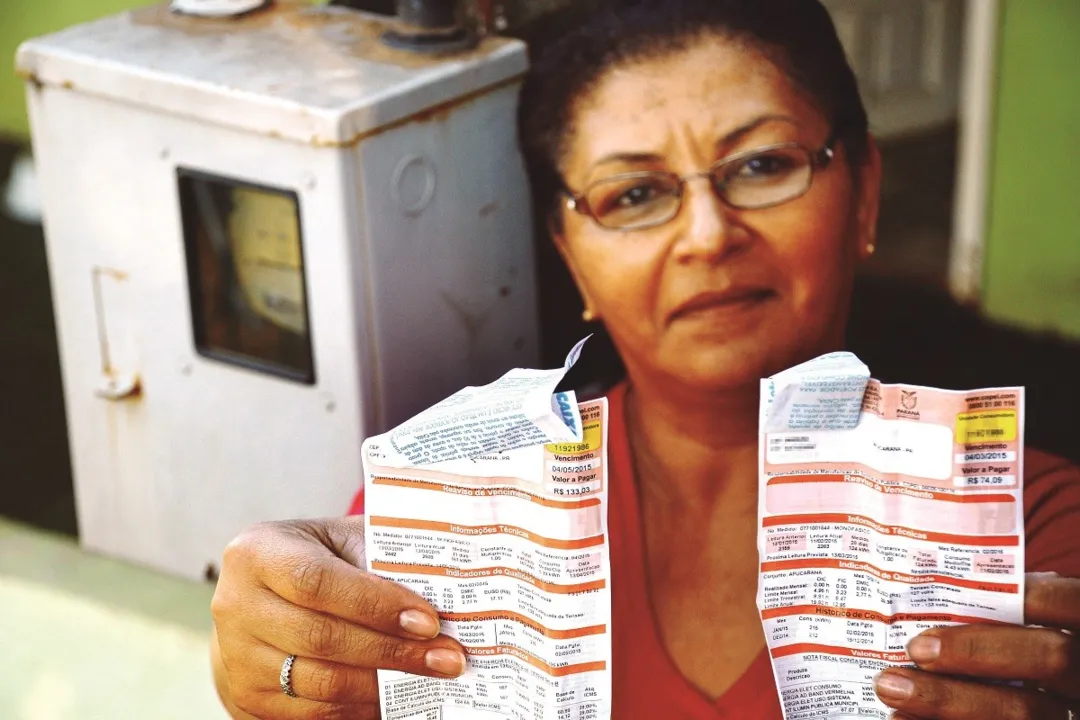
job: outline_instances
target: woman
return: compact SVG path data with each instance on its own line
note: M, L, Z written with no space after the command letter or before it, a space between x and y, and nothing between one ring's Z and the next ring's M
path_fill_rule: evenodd
M609 392L614 718L781 718L756 607L757 380L842 345L854 271L874 250L881 165L854 79L828 15L817 0L655 0L608 3L547 48L539 48L521 100L523 147L540 207L547 213L553 238L584 299L588 317L604 322L627 368L628 381ZM377 718L376 667L444 677L460 674L464 659L455 641L439 636L435 610L405 589L362 572L362 519L266 524L244 534L228 547L214 604L216 673L223 698L237 717L286 718ZM1080 705L1080 647L1068 630L1080 629L1080 579L1031 574L1026 595L1028 628L975 626L929 631L908 647L920 670L888 670L875 682L879 696L903 718L1067 720ZM1065 542L1080 521L1080 477L1075 469L1029 450L1026 481L1028 569L1080 578L1080 549ZM278 671L287 655L296 655L290 699L278 687ZM981 681L1024 680L1024 688Z

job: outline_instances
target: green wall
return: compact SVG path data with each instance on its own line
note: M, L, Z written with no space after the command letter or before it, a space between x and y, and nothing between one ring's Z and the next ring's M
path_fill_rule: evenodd
M0 135L24 138L28 135L23 80L14 74L14 57L19 44L27 39L52 32L99 17L150 3L138 0L0 0Z
M1004 0L1003 9L996 122L989 217L989 235L986 249L984 298L987 314L998 320L1032 329L1056 331L1080 339L1080 0Z

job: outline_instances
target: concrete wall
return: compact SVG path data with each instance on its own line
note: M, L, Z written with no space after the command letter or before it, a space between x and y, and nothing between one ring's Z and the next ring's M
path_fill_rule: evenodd
M1030 329L1054 331L1080 339L1080 42L1080 3L1073 0L1005 0L1003 7L999 79L985 275L985 309L992 318Z

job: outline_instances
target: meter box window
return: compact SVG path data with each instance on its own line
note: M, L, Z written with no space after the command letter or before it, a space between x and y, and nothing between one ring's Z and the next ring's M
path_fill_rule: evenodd
M195 346L203 356L313 385L315 381L308 313L299 202L296 193L181 169L178 178Z

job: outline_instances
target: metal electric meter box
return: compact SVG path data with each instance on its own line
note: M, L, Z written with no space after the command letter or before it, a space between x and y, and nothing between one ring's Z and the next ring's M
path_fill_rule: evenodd
M489 36L439 54L400 48L402 20L340 7L252 0L179 0L173 5L207 6L203 15L167 5L139 9L30 41L20 49L16 64L26 80L58 329L81 541L88 548L193 578L211 574L225 544L250 523L271 519L342 515L362 482L361 443L469 384L487 383L514 366L534 367L539 355L531 206L515 131L517 97L528 58L521 42Z

